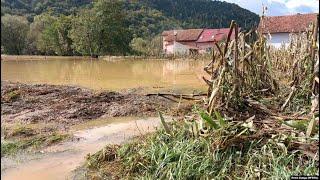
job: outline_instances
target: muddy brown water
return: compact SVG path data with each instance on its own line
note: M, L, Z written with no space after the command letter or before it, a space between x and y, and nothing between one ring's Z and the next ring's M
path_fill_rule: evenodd
M59 85L75 85L85 87L96 90L111 90L118 91L123 89L142 88L149 92L171 90L183 92L191 92L194 90L205 90L205 85L202 79L204 74L203 67L209 62L202 60L152 60L144 59L110 60L92 59L75 57L63 58L54 57L40 58L34 58L26 56L12 58L11 56L10 60L1 60L1 80L6 80L25 83L41 83Z
M108 144L120 144L134 137L154 131L160 124L160 121L158 117L139 118L137 117L122 117L118 118L100 119L85 124L74 126L73 130L74 136L80 139L77 141L71 141L65 142L52 146L46 148L41 151L40 155L36 155L31 159L15 163L17 164L1 173L1 178L7 180L54 180L73 179L73 172L78 167L84 163L86 155L89 153L94 153L101 149ZM19 160L16 158L11 159L7 159L1 160L8 164L12 164ZM169 117L166 117L167 121L171 121ZM42 152L45 155L41 155Z
M44 58L40 57L35 57L22 56L18 57L10 57L10 60L1 60L1 80L36 84L71 85L80 86L95 90L107 90L118 91L128 89L143 89L143 92L157 92L172 91L184 93L190 93L194 91L201 91L206 90L202 77L204 74L203 67L209 62L201 60L196 61L192 60L150 60L146 59L142 60L113 60L111 61L77 57L48 57ZM71 179L72 172L85 161L85 156L89 153L94 153L102 148L107 144L119 144L124 142L135 136L154 131L155 127L159 126L159 119L151 117L146 118L128 117L120 117L122 118L101 119L94 121L88 121L89 124L80 124L74 127L73 133L75 137L79 137L81 140L74 142L64 142L60 144L46 148L42 152L35 155L23 155L18 158L10 158L2 159L5 165L1 167L2 170L1 177L6 180L18 180L22 179L26 180L30 179L34 180L53 179Z

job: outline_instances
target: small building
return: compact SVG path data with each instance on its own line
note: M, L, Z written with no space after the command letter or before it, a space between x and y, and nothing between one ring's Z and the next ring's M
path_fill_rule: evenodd
M188 29L186 30L177 30L165 31L162 33L163 41L163 49L165 54L190 54L199 50L196 46L196 42L200 36L203 30L204 29Z
M176 55L197 54L202 54L210 52L213 47L215 42L218 42L226 39L229 32L229 28L222 29L195 29L175 30L165 31L162 33L163 41L163 50L166 55ZM234 38L234 33L233 33L231 38Z
M268 43L273 46L277 48L281 47L282 44L287 45L289 44L289 38L291 33L298 33L305 32L311 23L315 23L317 18L317 13L313 13L309 14L299 14L283 16L272 16L262 17L262 20L260 21L258 29L260 33L265 34L268 39Z
M210 53L213 47L215 42L218 42L226 40L230 29L228 28L225 28L221 29L204 29L199 38L196 42L197 46L199 49L199 53L202 54L206 53ZM234 31L231 36L231 39L235 38L234 37Z

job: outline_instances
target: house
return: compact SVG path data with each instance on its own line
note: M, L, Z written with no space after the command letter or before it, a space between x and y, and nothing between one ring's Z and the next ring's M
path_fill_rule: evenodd
M308 27L311 23L315 23L317 19L317 13L313 13L311 14L299 14L283 16L276 16L262 17L262 20L260 21L258 29L260 33L265 34L268 39L268 43L273 46L277 48L281 47L282 44L287 45L289 44L289 35L292 33L298 33L305 32Z
M203 30L204 29L189 29L185 30L177 30L165 31L162 33L163 39L163 49L165 54L190 54L190 53L198 51L198 49L196 46L196 42L200 36Z
M229 32L229 28L222 29L195 29L175 30L165 31L162 33L163 41L163 50L166 55L180 55L200 53L201 54L209 52L214 47L214 43L222 40L226 39ZM231 37L234 38L234 32Z
M219 42L227 39L228 34L230 29L228 28L225 28L221 29L204 29L201 34L199 38L196 42L197 46L199 49L199 53L202 54L210 52L214 46L215 41L216 42ZM231 39L235 38L234 37L234 31L231 36Z

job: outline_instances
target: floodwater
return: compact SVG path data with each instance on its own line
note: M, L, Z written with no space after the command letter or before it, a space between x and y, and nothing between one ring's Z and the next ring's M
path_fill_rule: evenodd
M71 173L84 163L86 155L89 153L94 153L101 149L108 144L120 144L133 137L154 131L160 124L159 118L153 117L146 118L130 117L121 117L123 118L100 119L81 126L74 126L74 136L80 139L77 141L69 141L45 148L42 152L44 155L22 163L13 168L12 167L1 173L1 178L5 180L43 180L72 179L73 173ZM166 122L171 120L166 116ZM10 161L7 159L1 162Z
M75 57L37 57L19 56L17 57L10 57L10 60L1 60L1 80L6 80L25 83L35 83L61 85L74 85L88 88L96 90L107 90L118 91L126 89L143 89L144 92L158 92L171 91L187 93L206 90L206 86L202 79L204 75L203 67L209 62L201 60L147 60L149 59L139 60L106 60ZM124 117L122 118L102 119L90 121L86 124L80 124L72 128L72 131L75 137L80 137L79 141L69 141L48 147L35 155L22 155L16 159L4 158L1 161L6 164L5 170L1 174L1 178L8 180L29 180L71 179L72 171L83 164L88 153L94 153L101 149L108 144L119 144L124 142L135 136L154 131L156 127L160 124L159 118L150 117L148 118ZM18 158L20 162L16 162Z
M85 87L96 90L112 90L117 91L125 89L142 88L149 92L160 92L170 90L180 92L191 92L194 90L205 90L205 84L201 78L204 74L203 67L208 63L203 60L147 60L134 60L130 59L122 60L107 60L72 57L67 58L49 57L41 59L35 59L22 56L15 59L5 60L1 60L1 80L8 80L16 82L29 83L42 83L58 85L75 85Z

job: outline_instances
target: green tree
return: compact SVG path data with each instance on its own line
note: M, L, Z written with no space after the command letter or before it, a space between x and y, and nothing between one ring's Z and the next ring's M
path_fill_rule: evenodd
M124 1L120 0L98 0L94 5L94 10L97 16L97 23L99 26L98 32L99 38L99 50L100 54L121 55L127 54L130 50L129 44L132 37L130 32L128 29L128 23L126 20L126 15L123 9L124 7Z
M150 49L149 54L151 56L161 56L162 54L163 48L162 39L161 35L158 35L153 38L151 40L149 44Z
M83 55L95 55L99 54L99 38L98 34L99 30L99 25L96 23L97 21L95 12L91 9L82 9L78 14L73 20L72 24L72 28L70 31L69 35L73 42L72 46L75 50Z
M161 56L162 52L162 40L161 35L158 35L154 37L155 38L145 40L142 38L133 38L130 44L130 47L135 51L133 52L140 55L157 56Z
M14 16L6 14L2 17L1 18L1 45L4 49L4 53L18 55L23 54L24 49L26 45L26 42L27 34L29 30L29 26L28 22L26 18L21 16Z
M39 34L40 35L36 35L37 41L36 42L37 49L46 54L65 55L72 55L72 41L70 37L69 38L69 33L72 27L71 25L72 23L72 17L70 16L61 15L58 17L52 16L51 13L46 13L41 16L40 15L39 21L43 23L43 24L38 25L39 29L42 30Z
M130 44L130 46L135 53L140 54L147 55L148 52L147 47L148 49L147 45L147 41L141 38L133 38Z
M45 43L44 45L42 41L41 43L41 37L43 30L44 32L45 27L49 26L55 19L54 18L49 11L40 15L38 15L34 17L34 21L30 24L30 30L27 37L27 53L30 54L42 54L47 52L47 50L45 47Z
M54 48L56 45L57 40L56 40L58 35L57 34L54 27L55 22L56 24L57 18L53 16L51 11L42 14L35 17L34 21L30 26L31 32L30 30L29 37L29 44L35 44L37 50L41 52L43 55L43 53L49 55L54 55L56 54Z
M55 48L59 55L72 55L73 53L72 44L72 40L69 35L70 30L71 32L72 25L72 21L73 17L71 15L67 16L63 15L60 15L55 24L55 26L58 36L58 43L57 41L58 46Z
M129 44L131 40L131 34L128 28L128 23L126 23L126 15L123 9L123 1L117 0L99 0L94 3L94 7L91 9L84 9L79 12L73 23L72 28L70 32L70 36L73 41L73 48L82 54L87 55L122 55L126 54L130 52L130 48Z

